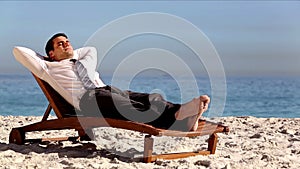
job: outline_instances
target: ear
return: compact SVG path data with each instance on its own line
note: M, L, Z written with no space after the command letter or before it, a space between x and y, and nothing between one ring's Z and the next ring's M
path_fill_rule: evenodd
M54 56L55 58L54 51L52 50L50 51L49 52L49 56L51 60L55 60Z

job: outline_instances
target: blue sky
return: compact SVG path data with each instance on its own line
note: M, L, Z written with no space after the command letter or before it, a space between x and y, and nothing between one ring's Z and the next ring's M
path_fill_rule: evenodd
M45 43L50 36L57 32L66 32L75 48L83 46L88 39L100 28L106 24L114 20L124 16L141 12L159 12L171 14L185 19L199 28L208 37L215 47L224 66L226 75L259 76L300 76L300 1L249 1L245 2L241 1L215 1L211 2L207 1L156 1L152 2L120 1L107 2L103 1L56 1L52 2L42 1L27 1L29 2L17 1L13 2L7 1L0 1L0 73L22 73L26 70L14 59L12 52L13 46L25 46L33 49L40 53L44 54L44 47ZM197 69L197 65L191 64L192 69Z

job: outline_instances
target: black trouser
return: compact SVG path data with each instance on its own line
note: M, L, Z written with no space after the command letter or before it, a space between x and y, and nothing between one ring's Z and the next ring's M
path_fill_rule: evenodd
M180 109L180 104L174 104L163 99L161 95L156 93L152 94L134 92L126 90L127 91L123 91L117 88L109 86L104 86L106 87L97 88L94 90L90 90L85 93L81 99L80 104L81 111L85 114L84 115L126 120L134 121L143 123L151 125L156 127L168 129L169 127L173 125L176 120L175 117L175 113ZM184 126L180 125L175 128L186 129L181 127L186 126L186 122Z

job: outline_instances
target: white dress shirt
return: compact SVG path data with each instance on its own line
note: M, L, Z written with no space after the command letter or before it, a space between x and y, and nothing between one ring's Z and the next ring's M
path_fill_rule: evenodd
M45 61L46 66L48 70L48 72L53 78L55 80L68 92L70 93L73 99L73 104L75 105L79 105L79 102L81 98L86 91L78 75L74 62L70 61L70 59L65 59L58 62L51 62ZM85 47L75 50L74 49L74 54L73 59L79 60L83 65L86 69L89 77L96 87L101 87L105 86L104 82L99 78L99 74L96 70L97 60L97 52L95 48L91 47Z

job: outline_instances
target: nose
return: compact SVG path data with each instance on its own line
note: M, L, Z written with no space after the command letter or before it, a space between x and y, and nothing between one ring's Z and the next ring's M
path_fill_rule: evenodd
M70 44L68 41L63 43L63 47L67 47L71 45Z

